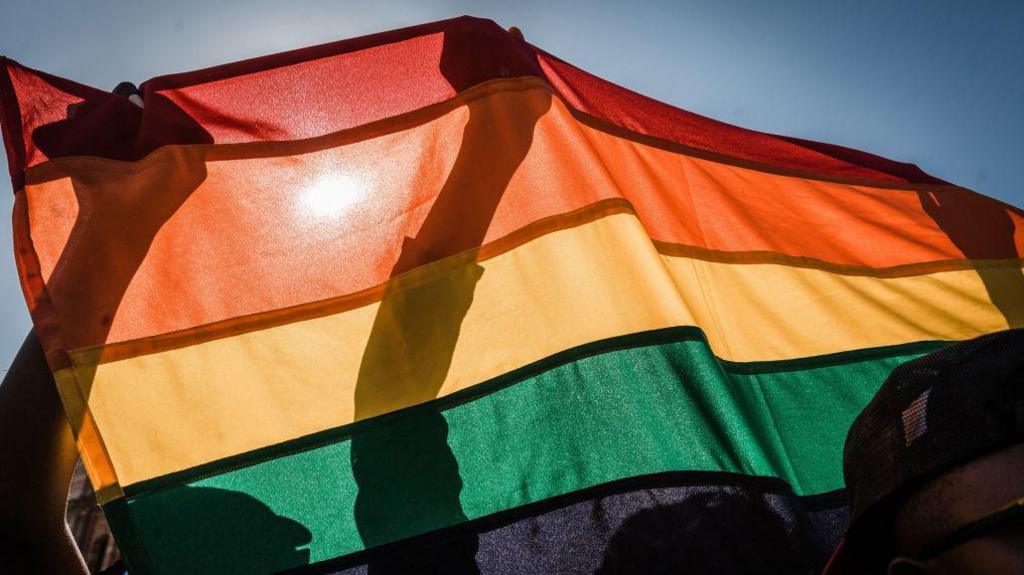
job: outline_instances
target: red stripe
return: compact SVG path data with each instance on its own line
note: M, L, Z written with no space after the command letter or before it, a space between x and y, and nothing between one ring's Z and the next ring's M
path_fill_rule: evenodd
M491 21L464 17L257 58L193 72L155 78L141 86L147 105L143 113L119 97L10 63L25 78L34 75L44 80L18 91L23 110L44 110L70 98L84 101L73 118L57 122L45 115L24 114L25 154L24 168L68 155L93 155L122 160L136 160L163 145L174 143L232 143L302 139L326 134L404 113L451 98L455 94L481 82L501 77L538 76L551 83L560 97L581 112L636 133L775 170L789 170L826 177L898 183L940 183L914 166L843 148L745 130L669 106L597 78L513 37ZM6 108L18 103L6 94L3 103ZM13 157L12 170L21 170L19 158Z

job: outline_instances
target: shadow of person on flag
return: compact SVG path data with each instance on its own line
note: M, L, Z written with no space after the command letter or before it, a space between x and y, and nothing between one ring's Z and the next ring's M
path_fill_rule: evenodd
M62 339L70 349L100 345L106 343L125 293L146 256L158 232L207 177L204 152L196 146L165 146L169 144L212 144L213 138L202 126L169 99L157 93L148 95L143 110L123 95L104 93L57 78L43 76L55 89L79 94L83 101L68 106L66 118L34 129L33 143L51 159L79 156L94 156L138 163L121 165L114 162L96 162L86 169L72 170L71 181L77 203L77 215L65 245L45 285L49 298L61 301L61 315L75 320L62 324ZM87 401L97 366L81 364L76 376ZM173 301L160 303L172 307Z
M532 145L535 125L550 107L550 94L537 92L514 98L480 98L467 102L469 117L462 134L462 143L450 173L415 237L405 239L384 293L361 362L355 392L355 420L364 420L404 406L424 403L436 398L448 375L462 324L484 271L472 254L483 242L504 191ZM418 436L412 439L371 429L356 432L351 443L351 466L358 488L354 514L362 541L369 548L441 527L468 520L459 499L463 486L456 458L448 444L448 423L439 408L429 406L416 427ZM439 69L457 93L479 82L474 77L483 66L494 67L502 64L485 60L502 56L480 54L473 36L464 33L446 34ZM369 564L369 572L476 573L476 540L461 540L459 553L449 548L441 565L432 554ZM440 270L415 270L422 265L469 251L471 258ZM508 43L520 41L508 35Z
M917 191L923 209L972 264L982 281L992 303L1005 318L1009 328L1024 326L1024 272L1021 268L1021 256L1015 243L1015 226L1007 210L1014 209L998 201L964 189L951 189L937 192Z

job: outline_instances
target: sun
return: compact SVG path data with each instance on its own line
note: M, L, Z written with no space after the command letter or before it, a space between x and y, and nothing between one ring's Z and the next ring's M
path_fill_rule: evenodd
M303 211L312 216L323 218L333 218L341 216L348 212L366 196L366 186L360 178L345 174L331 173L320 177L300 194L299 203Z

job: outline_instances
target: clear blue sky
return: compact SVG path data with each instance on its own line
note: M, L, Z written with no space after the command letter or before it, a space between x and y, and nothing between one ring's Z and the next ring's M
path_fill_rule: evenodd
M492 18L504 26L518 25L532 43L609 80L686 109L749 128L835 143L918 164L929 173L1021 206L1024 196L1024 2L861 1L857 2L713 1L609 2L405 2L275 1L218 2L181 0L160 2L42 1L3 2L0 6L0 52L24 64L108 90L123 79L137 83L154 76L465 14ZM0 366L8 365L30 324L14 268L9 214L0 220ZM0 211L10 214L12 199L7 178L0 186Z

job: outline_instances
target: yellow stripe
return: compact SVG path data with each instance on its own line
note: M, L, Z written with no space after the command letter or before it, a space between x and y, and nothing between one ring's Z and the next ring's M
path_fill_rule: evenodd
M104 504L123 495L111 459L107 454L96 423L91 411L84 403L80 387L75 380L76 372L70 369L62 369L54 373L59 395L67 413L69 414L71 426L84 468L93 485L99 502Z
M93 381L91 389L83 390L123 486L446 395L566 349L592 341L640 331L679 325L699 325L706 333L717 356L734 361L780 360L923 340L957 340L1007 328L1007 320L992 304L976 270L962 270L899 278L860 277L772 264L737 265L659 254L634 214L614 214L590 223L549 234L480 263L454 258L416 270L395 279L379 302L345 312L95 366L97 350L71 354L80 381ZM373 342L367 342L383 304Z

